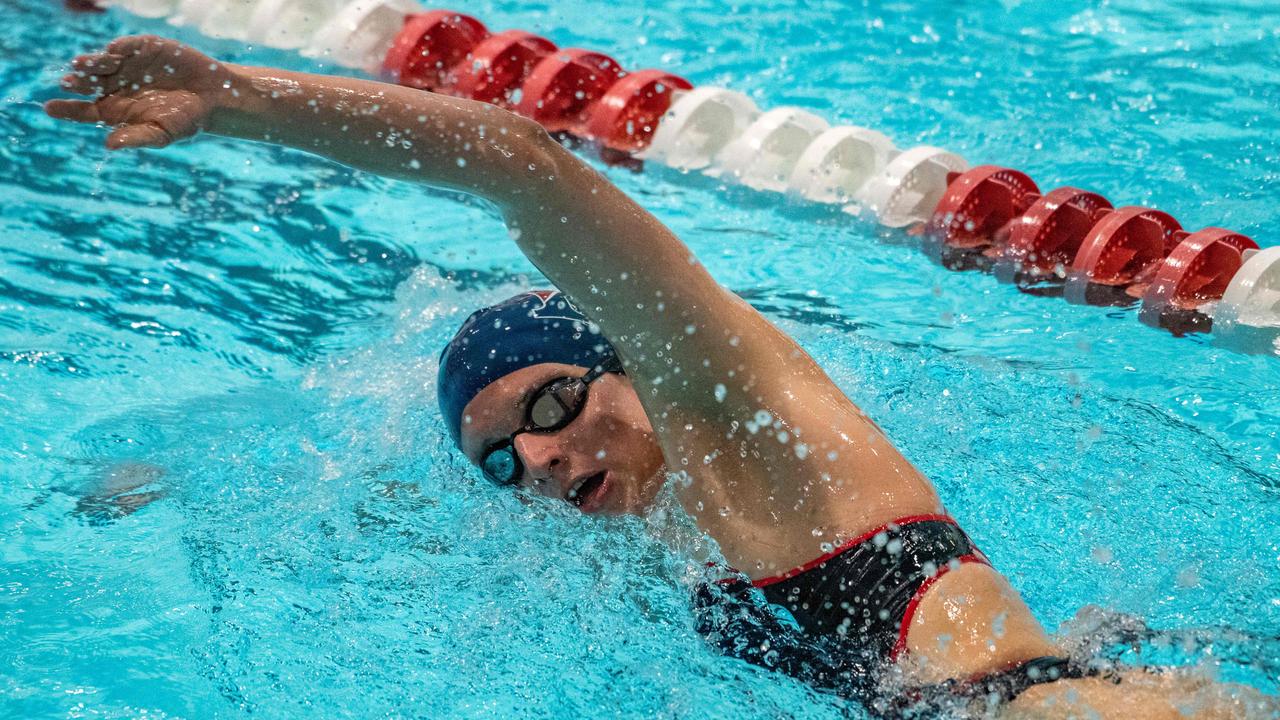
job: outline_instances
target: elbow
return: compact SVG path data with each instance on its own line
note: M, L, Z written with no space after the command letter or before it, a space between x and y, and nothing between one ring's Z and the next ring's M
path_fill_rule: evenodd
M547 131L542 125L530 119L520 116L512 116L516 119L509 130L515 135L515 143L519 149L518 156L527 161L524 166L536 177L555 176L559 163L559 158L568 152Z
M510 119L507 124L508 130L518 141L530 148L545 148L553 145L560 147L542 125L532 119L509 112Z
M499 182L504 186L501 201L510 210L533 205L545 205L554 191L561 174L566 167L566 158L572 160L576 159L563 147L537 122L520 116L511 115L503 126L507 137L502 141L511 172L503 174Z

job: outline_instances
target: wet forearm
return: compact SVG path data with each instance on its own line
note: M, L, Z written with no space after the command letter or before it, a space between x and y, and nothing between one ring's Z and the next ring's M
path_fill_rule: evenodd
M539 178L547 178L552 161L545 132L530 121L491 105L368 80L295 73L269 68L229 66L238 80L211 115L206 131L217 134L273 143L305 150L367 172L471 193L486 198L508 210L517 205L534 202Z

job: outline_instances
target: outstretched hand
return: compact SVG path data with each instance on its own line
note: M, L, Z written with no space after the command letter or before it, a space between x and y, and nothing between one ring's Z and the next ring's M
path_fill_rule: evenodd
M63 77L61 87L74 93L96 97L92 101L52 100L46 103L45 110L51 117L87 123L104 123L115 127L105 142L109 149L136 147L164 147L177 140L194 135L205 125L220 99L235 92L237 77L231 69L206 55L175 41L153 36L130 36L116 39L103 52L81 55L72 61L73 72Z

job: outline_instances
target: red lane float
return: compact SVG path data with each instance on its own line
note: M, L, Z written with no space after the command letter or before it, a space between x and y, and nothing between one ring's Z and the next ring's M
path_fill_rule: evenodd
M383 65L384 71L398 84L421 89L436 90L449 86L451 70L460 62L464 60L472 48L490 34L485 26L475 18L451 11L438 10L408 16L385 57Z
M516 106L516 111L538 122L550 132L570 131L581 135L591 105L601 98L623 75L622 67L608 55L584 49L559 50L540 61L531 72L521 88L522 95Z
M1070 302L1081 304L1114 304L1123 294L1133 299L1141 296L1156 269L1176 244L1175 235L1182 228L1176 219L1162 211L1146 207L1130 206L1107 213L1089 232L1076 256L1068 273L1064 296Z
M676 90L692 90L692 85L685 79L661 70L650 69L628 73L610 87L591 110L585 128L586 136L616 150L635 152L648 146L659 121L670 107Z
M1221 299L1231 280L1243 265L1243 251L1258 248L1257 243L1247 236L1220 228L1206 228L1195 233L1179 233L1184 237L1159 267L1152 282L1143 295L1140 319L1150 325L1172 329L1208 329L1210 319L1199 311L1204 305Z
M658 122L671 105L676 92L693 88L687 80L662 70L650 70L628 73L608 55L584 49L560 49L548 39L516 29L493 34L477 19L454 11L437 10L407 16L383 62L384 71L398 84L452 94L502 106L535 120L552 132L567 132L596 141L607 148L632 153L647 148Z
M1242 234L1212 227L1193 233L1182 230L1177 220L1160 210L1141 207L1114 209L1103 196L1066 186L1041 197L1033 180L1018 171L987 164L954 176L924 229L926 243L952 270L981 266L983 258L995 258L998 278L1017 282L1029 291L1040 282L1065 280L1064 293L1071 302L1097 304L1127 303L1141 297L1143 322L1177 332L1208 330L1212 321L1199 309L1221 298L1243 263L1243 251L1258 248L1255 242Z
M988 164L954 176L924 229L926 243L950 269L964 269L983 265L983 258L996 258L996 276L1029 287L1044 281L1065 280L1064 295L1076 303L1111 304L1142 298L1142 321L1177 331L1207 328L1208 318L1196 310L1221 296L1243 262L1242 251L1258 247L1249 237L1215 227L1188 234L1171 215L1151 208L1129 207L1116 210L1100 195L1069 187L1059 188L1041 197L1035 183L1022 172Z
M986 165L946 176L946 190L923 227L926 247L952 269L993 266L998 277L1032 291L1035 284L1061 285L1065 298L1073 303L1114 304L1141 298L1143 322L1177 330L1190 317L1193 329L1207 329L1208 318L1200 309L1220 298L1243 263L1243 252L1258 245L1243 235L1214 227L1188 234L1170 214L1149 207L1115 207L1102 195L1067 186L1043 195L1030 176L1010 168ZM479 20L456 12L439 10L408 16L385 59L384 69L401 84L459 95L503 106L537 121L552 132L567 132L629 154L644 150L679 92L693 89L688 80L658 69L627 72L610 56L585 49L559 49L549 40L517 29L491 34Z
M959 174L952 180L925 227L925 237L936 253L944 257L953 252L970 253L977 251L989 251L1002 245L1007 238L1009 224L1025 212L1039 196L1039 188L1033 180L1019 171L992 165L983 165Z
M1065 268L1071 265L1089 231L1105 212L1112 210L1112 204L1100 195L1071 187L1060 187L1037 199L1019 219L1011 225L1009 238L996 271L999 278L1007 281L1023 283L1066 278Z
M513 93L522 86L536 65L557 50L557 46L545 38L519 30L509 30L487 37L472 49L469 62L463 61L460 68L454 71L450 91L454 94L497 105L510 109L514 106Z

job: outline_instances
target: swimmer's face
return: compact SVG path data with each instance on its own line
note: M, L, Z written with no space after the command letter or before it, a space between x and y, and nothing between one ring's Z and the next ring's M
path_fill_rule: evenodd
M640 513L652 503L663 481L663 457L652 428L629 379L616 373L605 373L591 382L580 414L564 427L552 432L521 432L512 443L525 469L517 484L539 494L571 502L587 513L618 514ZM477 466L488 448L506 441L526 424L529 397L548 383L560 377L585 375L586 367L545 362L509 374L488 385L464 407L461 440L462 451Z

